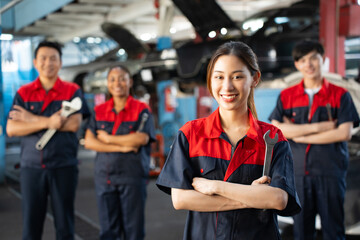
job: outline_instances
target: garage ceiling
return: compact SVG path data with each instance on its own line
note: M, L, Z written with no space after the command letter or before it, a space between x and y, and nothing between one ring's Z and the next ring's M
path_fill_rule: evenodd
M99 36L104 36L100 25L105 22L110 22L119 24L130 30L135 36L144 41L156 42L157 36L171 36L172 40L177 40L196 37L191 24L174 5L171 0L78 0L65 5L57 11L49 14L45 17L36 21L30 25L23 28L15 34L36 35L43 35L50 39L55 39L61 42L68 42L76 37ZM217 0L217 2L229 16L233 21L240 21L256 12L276 6L287 6L299 0ZM197 0L188 0L191 1L199 1Z

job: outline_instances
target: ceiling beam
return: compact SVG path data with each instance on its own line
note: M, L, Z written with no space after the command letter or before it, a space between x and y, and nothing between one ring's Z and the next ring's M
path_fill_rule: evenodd
M39 20L41 21L48 22L50 24L61 25L70 26L74 26L74 21L76 21L76 25L84 24L84 25L88 23L88 21L86 20L82 20L76 19L78 20L68 19L48 19L44 20ZM39 22L38 20L37 22Z
M105 14L109 12L111 8L111 6L107 5L103 5L85 4L68 4L61 9L66 12L86 13L98 13Z
M112 8L112 9L108 15L107 18L108 21L117 23L118 24L127 23L125 22L131 21L145 15L155 14L157 11L152 1L147 0L143 0L132 4L127 5L126 7L120 8Z
M58 21L66 20L70 20L70 19L75 21L82 20L95 22L93 21L103 21L105 18L105 16L101 14L95 14L73 13L65 13L57 12L59 13L54 13L47 16L46 19L53 20L60 20Z
M115 5L119 5L130 4L136 2L133 0L78 0L78 2L83 3L100 4Z
M53 26L50 28L46 27L32 26L28 26L23 29L22 32L27 33L35 34L39 34L47 36L57 34L66 33L72 30L72 28L70 27L57 27Z
M36 21L33 26L40 27L45 27L49 28L56 27L68 27L73 28L74 26L74 21L72 20L68 20L67 22L63 21L52 21L38 20L40 21ZM86 25L87 23L87 21L77 21L76 25L78 26L82 25Z
M125 24L145 15L154 14L157 12L152 1L147 0L143 0L124 6L126 7L112 7L110 11L107 16L103 17L99 17L99 19L89 18L86 27L82 26L73 28L69 33L61 34L57 34L53 37L58 40L56 41L65 42L71 40L76 36L81 37L102 33L101 27L100 27L103 22L107 21L119 24ZM72 18L80 14L72 14Z
M170 36L170 30L175 14L175 7L173 3L168 0L161 0L160 3L159 16L158 33L157 31L158 36Z

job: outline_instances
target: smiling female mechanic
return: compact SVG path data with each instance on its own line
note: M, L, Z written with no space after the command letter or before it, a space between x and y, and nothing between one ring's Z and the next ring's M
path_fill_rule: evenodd
M119 66L110 69L108 74L107 81L108 90L112 98L103 104L95 107L95 113L89 123L89 128L86 132L85 141L85 147L97 151L97 155L95 161L95 183L101 228L100 239L112 239L139 240L144 238L144 214L146 194L146 183L149 171L150 157L150 142L155 139L154 126L149 107L144 103L134 99L129 93L132 85L132 81L129 70L123 66Z
M220 107L208 117L189 122L181 128L173 144L165 165L157 181L159 188L172 195L172 201L175 209L185 209L190 210L188 215L183 239L209 240L214 239L280 239L277 221L277 214L284 215L293 215L301 210L294 185L292 157L288 143L279 129L269 124L258 121L253 96L255 86L260 82L260 73L255 54L246 44L239 42L228 42L219 47L210 60L207 78L208 88ZM277 132L279 139L274 148L269 176L262 176L264 162L265 146L263 136L269 129L271 139Z

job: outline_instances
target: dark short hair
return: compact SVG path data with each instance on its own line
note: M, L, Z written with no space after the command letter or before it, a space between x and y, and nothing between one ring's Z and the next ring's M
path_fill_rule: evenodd
M293 49L292 54L294 61L297 61L304 56L309 53L315 50L318 53L322 56L324 55L324 49L321 43L317 41L307 39L297 43Z
M38 50L42 47L48 47L53 48L58 51L60 58L60 60L62 56L62 52L61 50L62 46L61 44L57 42L47 41L43 41L39 43L35 50L35 59L37 56Z
M122 65L115 65L117 66L110 67L108 71L107 76L108 77L110 72L114 69L119 68L127 73L128 73L129 77L132 78L131 72L130 71L126 66Z

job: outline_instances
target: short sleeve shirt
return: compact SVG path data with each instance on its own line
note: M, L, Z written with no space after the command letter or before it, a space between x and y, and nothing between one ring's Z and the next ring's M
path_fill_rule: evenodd
M295 190L293 173L291 152L288 143L279 129L269 124L255 120L249 111L250 128L244 138L240 140L234 150L220 124L219 110L215 110L209 117L188 122L179 131L172 145L169 155L157 181L158 187L165 192L170 194L171 188L186 189L193 189L192 184L193 177L202 177L213 180L218 180L249 185L255 180L262 176L265 152L265 143L262 136L269 130L271 139L277 132L279 139L274 148L270 171L271 186L280 188L287 192L289 196L288 206L283 211L254 209L246 209L217 212L203 212L189 211L184 234L184 239L202 239L206 240L217 239L280 239L277 222L277 214L284 215L292 215L300 211L300 204Z
M95 173L97 181L103 182L105 184L138 184L142 182L144 178L148 177L149 171L151 146L150 143L155 140L155 136L154 121L150 109L146 103L137 100L130 96L129 96L126 102L124 109L117 113L114 108L114 103L112 98L106 102L94 108L94 113L89 122L88 128L95 136L97 130L103 130L112 135L124 135L133 132L140 131L148 134L150 139L149 143L146 145L141 147L137 153L133 152L126 153L116 152L98 152L95 161Z
M321 89L314 95L311 107L309 105L309 98L304 89L304 81L292 87L283 90L280 94L275 108L271 114L268 120L276 120L283 123L283 117L286 117L296 124L314 123L329 120L328 112L326 105L330 105L331 111L331 117L336 120L338 125L347 122L353 122L354 127L359 126L359 117L351 97L348 91L331 83L324 79ZM345 177L348 165L348 151L347 142L339 142L328 144L302 144L289 140L290 145L294 156L294 165L295 175L300 176L310 175L321 176L330 176Z
M76 165L78 161L77 160L78 139L75 132L65 132L57 131L54 135L41 151L37 150L35 146L46 130L44 130L25 136L21 137L21 167L40 168L57 168ZM11 110L13 110L13 105L18 105L34 114L48 117L61 109L62 103L64 101L70 101L76 97L80 97L82 101L82 108L78 111L74 113L81 113L85 119L90 113L80 88L77 84L63 81L59 78L57 79L53 88L46 92L42 86L38 77L36 80L19 88L14 98Z

